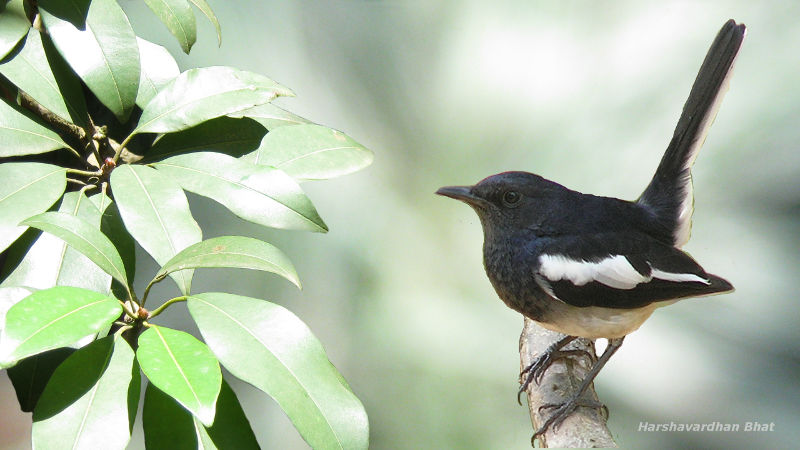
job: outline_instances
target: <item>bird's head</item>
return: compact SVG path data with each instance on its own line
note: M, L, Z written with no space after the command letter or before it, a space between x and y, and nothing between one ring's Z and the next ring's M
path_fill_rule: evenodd
M559 204L558 200L571 191L560 185L528 172L513 171L500 173L486 178L473 186L450 186L441 188L435 193L467 203L477 212L486 234L506 233L525 230L537 231L545 227L549 217L559 212L553 208Z

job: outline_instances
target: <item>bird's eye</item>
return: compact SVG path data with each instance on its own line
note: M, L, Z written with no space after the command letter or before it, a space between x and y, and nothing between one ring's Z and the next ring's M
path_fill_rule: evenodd
M507 207L517 207L522 198L522 194L516 191L511 190L504 192L502 199L503 204Z

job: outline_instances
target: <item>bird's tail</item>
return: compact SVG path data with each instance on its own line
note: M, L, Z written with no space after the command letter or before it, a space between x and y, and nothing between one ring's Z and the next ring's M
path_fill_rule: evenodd
M702 145L728 87L733 66L745 35L745 26L730 19L724 24L712 44L701 67L685 104L672 138L652 180L640 197L637 202L650 210L673 234L673 242L676 247L682 246L689 238L693 205L692 183L690 170L698 151Z

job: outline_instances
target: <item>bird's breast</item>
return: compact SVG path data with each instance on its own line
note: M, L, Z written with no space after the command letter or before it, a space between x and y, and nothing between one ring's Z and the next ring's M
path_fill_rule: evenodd
M509 307L534 320L539 320L546 315L548 303L552 300L535 282L534 274L538 263L536 256L531 252L530 247L523 242L487 240L484 244L484 264L487 275L501 300Z

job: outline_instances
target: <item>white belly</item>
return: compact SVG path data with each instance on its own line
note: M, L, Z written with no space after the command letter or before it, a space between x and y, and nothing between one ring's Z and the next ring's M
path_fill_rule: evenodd
M592 306L588 307L575 307L556 300L545 318L546 322L537 322L544 328L564 334L592 339L605 338L610 339L623 337L638 329L641 325L652 313L656 308L674 303L676 301L655 302L643 307L634 309L621 309Z

